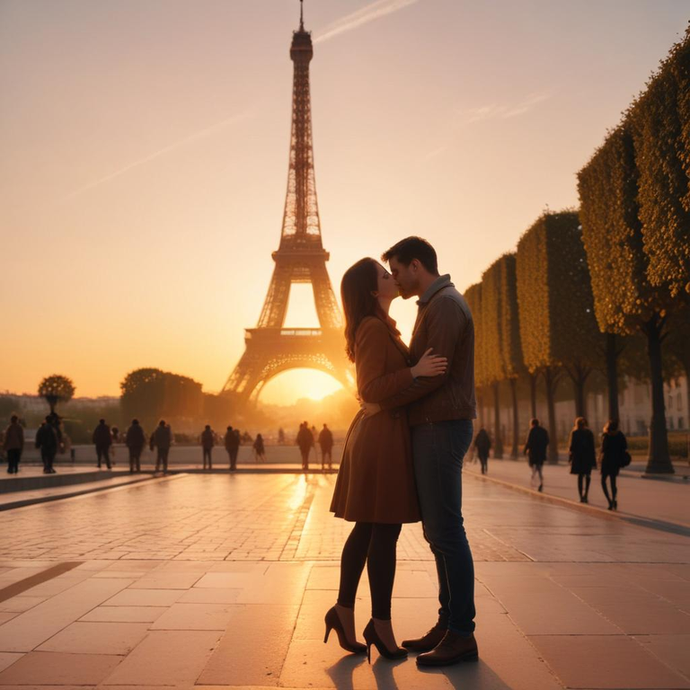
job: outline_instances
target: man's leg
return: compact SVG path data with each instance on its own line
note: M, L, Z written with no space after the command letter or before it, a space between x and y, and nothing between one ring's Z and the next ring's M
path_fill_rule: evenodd
M462 509L462 471L463 459L472 439L472 420L450 420L432 424L426 424L413 428L413 459L425 537L430 544L436 560L439 583L439 618L448 620L448 630L463 636L470 636L475 629L474 582L474 569L472 556L463 524Z

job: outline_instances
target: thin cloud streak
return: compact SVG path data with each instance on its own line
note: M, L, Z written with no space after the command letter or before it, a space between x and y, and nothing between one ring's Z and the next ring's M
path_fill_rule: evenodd
M520 102L513 104L492 104L460 111L461 121L454 126L447 142L442 144L425 155L423 160L430 160L445 152L452 144L458 130L463 126L480 122L495 120L506 120L526 114L545 101L551 99L553 94L549 93L535 93L529 95Z
M319 31L313 43L321 43L343 33L353 30L387 15L394 13L400 10L417 3L420 0L377 0L369 5L339 19Z
M528 96L522 101L516 104L511 105L503 104L493 104L467 110L463 113L466 116L465 123L469 124L471 123L495 119L507 119L525 114L533 109L537 105L551 98L551 95L546 93L535 93Z
M92 189L123 175L133 169L149 162L186 144L208 136L231 124L234 124L247 118L250 114L252 110L248 110L241 113L234 115L219 122L196 132L163 148L112 173L95 181L91 182L61 198L60 203L70 200Z

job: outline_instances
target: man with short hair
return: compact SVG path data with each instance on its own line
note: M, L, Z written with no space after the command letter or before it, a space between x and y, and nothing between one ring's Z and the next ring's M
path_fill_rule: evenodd
M203 469L212 469L212 450L215 444L215 435L211 428L211 426L207 424L204 429L201 435L201 441L203 456Z
M56 429L53 423L53 417L49 414L36 433L35 442L35 447L41 451L41 456L44 468L42 473L57 473L53 467L53 462L59 448L60 440Z
M309 466L309 457L310 451L314 443L314 438L312 433L308 426L308 422L304 421L300 426L296 441L298 446L299 446L302 459L302 469L308 472Z
M434 627L421 638L403 641L402 645L409 650L423 652L416 658L419 666L442 666L479 658L475 639L474 570L472 555L463 524L462 507L462 463L473 437L473 420L476 416L474 380L474 327L472 315L466 301L453 285L449 275L438 275L436 251L425 239L408 236L383 254L403 298L418 297L418 312L410 345L410 354L413 361L418 361L428 350L447 359L447 368L441 376L416 378L407 389L377 405L363 404L366 413L406 406L412 433L414 469L425 536L435 557L439 584L439 618Z
M165 420L160 420L159 424L153 434L153 445L157 448L156 473L162 468L163 472L167 474L168 466L168 457L172 441L172 433L170 425L166 424Z
M18 468L24 445L24 432L22 427L19 423L19 419L17 415L13 414L10 419L10 423L4 434L3 447L6 452L8 464L7 472L11 474L18 473Z
M228 426L226 432L224 439L225 447L229 457L229 465L230 471L235 471L236 467L238 452L240 443L239 432L238 430L234 430L232 426Z
M321 432L319 433L318 440L321 450L322 471L325 471L326 460L326 456L328 456L328 469L332 470L332 459L333 437L332 433L324 422Z
M101 469L101 460L104 460L108 469L111 469L110 454L110 447L112 443L112 436L110 428L106 423L104 419L100 419L98 424L93 433L92 437L92 441L95 445L97 457L97 467Z
M538 491L542 493L543 487L543 465L546 459L547 448L550 441L548 431L541 426L538 418L533 418L530 423L531 427L528 436L524 449L524 454L528 454L529 465L532 469L531 483L534 485L537 474L539 479Z
M488 471L488 459L491 446L491 440L489 435L485 428L482 426L476 436L474 442L481 465L481 473L485 475Z
M138 420L135 418L126 432L125 441L129 451L130 473L141 471L140 460L141 454L146 443L146 436Z

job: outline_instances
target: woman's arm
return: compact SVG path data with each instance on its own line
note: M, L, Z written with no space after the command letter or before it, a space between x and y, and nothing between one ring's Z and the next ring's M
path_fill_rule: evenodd
M358 390L363 402L377 403L390 396L395 395L409 387L413 382L414 378L410 367L406 367L390 373L386 373L386 362L390 339L390 334L386 325L379 318L366 318L357 330L355 346L355 360Z

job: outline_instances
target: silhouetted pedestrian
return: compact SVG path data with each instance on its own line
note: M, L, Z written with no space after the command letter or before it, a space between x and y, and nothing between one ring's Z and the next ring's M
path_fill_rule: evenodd
M92 437L92 441L95 445L97 457L97 466L100 470L102 458L104 460L108 469L111 469L110 452L110 448L112 444L112 436L110 428L106 423L104 419L100 419L98 424L93 433Z
M120 433L118 427L112 426L111 429L111 434L112 442L110 448L111 465L116 467L116 444L121 442Z
M131 424L126 433L125 442L129 452L130 473L141 471L140 462L140 457L146 443L146 437L142 427L139 423L138 419L133 419Z
M257 462L265 462L265 450L264 441L262 435L258 433L254 442L253 447L255 455Z
M17 473L24 445L24 432L17 415L13 414L10 419L10 423L4 434L3 447L6 452L8 464L7 472L11 474Z
M309 466L309 454L314 442L313 436L307 422L305 420L300 426L296 441L298 446L299 446L302 459L302 470L308 470Z
M160 420L159 424L153 434L153 445L157 448L156 473L162 468L162 472L167 473L168 465L168 457L173 438L171 427L164 420Z
M609 420L603 431L601 449L601 483L604 494L609 504L608 510L617 510L617 477L621 466L629 464L629 456L627 452L627 440L625 436L619 429L618 420ZM607 486L607 477L611 486L611 493L610 495Z
M332 433L325 423L318 437L318 441L321 451L321 458L322 470L325 470L326 461L326 457L328 457L328 469L332 470L332 459L333 437Z
M210 426L211 425L206 425L204 430L201 435L201 441L203 456L203 469L212 469L212 450L215 444L215 435Z
M531 419L531 426L523 453L528 454L529 465L532 469L532 484L534 484L537 475L539 479L538 491L543 491L543 465L546 459L546 453L549 442L549 436L547 430L540 426L539 420L536 418Z
M229 461L230 471L235 471L236 469L237 457L240 444L239 430L235 430L232 426L228 426L224 439L225 447L229 457Z
M569 461L571 465L570 473L578 476L578 491L581 503L588 503L588 494L590 486L592 468L596 466L596 460L594 436L588 426L585 417L578 417L570 434L569 445Z
M59 447L59 440L57 431L52 422L52 418L48 415L37 432L35 440L35 447L41 451L41 456L44 468L42 473L56 473L53 467L53 463Z
M488 470L488 459L491 446L491 440L489 435L485 428L481 427L475 438L474 443L481 465L481 473L486 474Z

